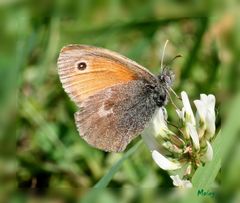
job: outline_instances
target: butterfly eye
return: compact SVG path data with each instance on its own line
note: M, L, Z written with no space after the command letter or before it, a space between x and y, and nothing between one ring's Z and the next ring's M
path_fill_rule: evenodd
M88 65L84 62L80 62L79 64L78 62L77 68L80 70L85 70L87 66Z
M161 101L165 101L166 99L166 94L162 95L159 96L161 97L159 97Z

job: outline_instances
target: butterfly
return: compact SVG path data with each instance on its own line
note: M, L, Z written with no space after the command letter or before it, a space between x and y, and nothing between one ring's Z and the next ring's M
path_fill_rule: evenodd
M172 72L167 68L163 68L159 75L154 75L144 67L133 61L115 52L102 48L85 45L66 45L60 52L57 63L60 80L64 89L71 99L79 109L74 115L76 125L80 135L87 143L96 148L110 152L119 152L124 151L126 147L149 123L157 109L162 107L167 104L168 91L172 84L174 76Z

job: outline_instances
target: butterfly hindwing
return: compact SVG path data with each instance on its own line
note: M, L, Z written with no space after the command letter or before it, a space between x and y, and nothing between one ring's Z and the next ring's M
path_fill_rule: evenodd
M151 94L145 87L144 81L132 81L126 84L120 84L106 89L86 99L81 105L81 109L75 115L75 121L81 137L91 145L97 148L105 151L118 152L123 151L126 147L128 143L140 133L151 118L156 108L156 104L151 96Z

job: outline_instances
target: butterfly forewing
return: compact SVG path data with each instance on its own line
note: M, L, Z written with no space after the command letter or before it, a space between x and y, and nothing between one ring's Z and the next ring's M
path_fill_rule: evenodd
M154 77L151 73L146 71L141 66L134 62L126 59L126 58L114 52L109 51L104 49L81 45L70 45L62 49L58 59L58 70L61 81L65 90L71 98L78 106L83 100L99 91L114 85L126 83L133 80L137 80L144 77L149 78L150 81Z

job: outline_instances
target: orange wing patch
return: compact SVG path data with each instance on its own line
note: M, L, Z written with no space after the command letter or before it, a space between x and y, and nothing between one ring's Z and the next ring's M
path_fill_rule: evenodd
M129 68L127 63L122 61L113 55L105 54L103 50L102 54L98 51L95 52L93 48L82 46L73 45L63 48L58 59L58 69L61 81L65 90L70 96L73 101L79 106L82 101L88 97L95 94L99 91L112 86L122 83L126 83L129 81L137 79L137 75L134 71Z

